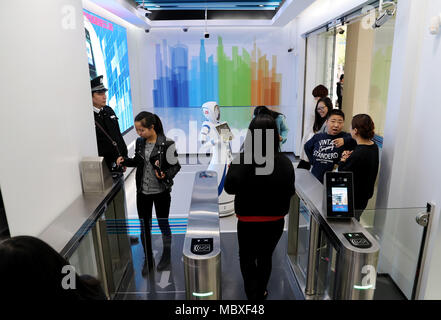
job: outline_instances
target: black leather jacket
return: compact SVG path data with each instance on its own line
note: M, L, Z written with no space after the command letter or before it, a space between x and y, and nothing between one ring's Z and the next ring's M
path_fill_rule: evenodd
M134 158L130 158L124 157L123 166L132 167L137 167L136 176L136 182L137 192L141 192L143 180L144 167L145 161L149 161L154 167L157 160L159 161L161 170L165 175L165 179L158 179L166 188L167 190L171 190L173 183L173 179L180 170L181 166L178 160L178 156L174 141L165 137L164 135L158 135L156 143L150 155L150 159L145 159L145 151L146 139L140 137L136 141L135 154Z

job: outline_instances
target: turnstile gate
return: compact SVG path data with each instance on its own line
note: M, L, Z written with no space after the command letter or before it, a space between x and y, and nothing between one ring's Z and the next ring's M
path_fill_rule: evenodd
M296 192L291 201L289 216L288 239L288 258L297 280L307 299L367 300L373 299L376 281L376 272L380 247L376 239L353 218L345 221L327 219L326 214L326 205L324 201L324 187L309 171L302 169L296 169Z
M219 213L217 179L217 173L214 171L201 171L196 173L192 196L187 228L184 244L183 252L185 273L186 293L187 300L221 300L221 259L220 244Z

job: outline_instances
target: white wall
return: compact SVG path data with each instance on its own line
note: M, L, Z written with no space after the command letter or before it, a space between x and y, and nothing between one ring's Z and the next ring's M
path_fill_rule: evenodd
M0 146L2 157L0 164L0 183L10 230L13 236L22 234L37 235L82 193L79 166L80 159L84 156L97 155L97 150L94 125L91 113L91 98L88 67L84 37L83 17L81 3L74 0L46 0L29 2L11 1L2 1L0 5L0 24L2 47L0 51L0 68L2 75L0 79Z
M413 1L409 0L399 0L398 5L397 22L392 60L390 85L385 128L383 157L381 165L383 169L379 178L379 188L377 206L388 207L405 207L424 206L429 200L438 204L434 217L429 255L426 265L423 295L424 299L441 299L441 291L439 287L441 283L441 237L439 222L439 209L441 202L441 195L438 187L441 176L439 161L441 150L439 146L439 119L441 119L441 110L435 96L440 89L439 72L441 68L441 35L431 36L428 30L430 18L441 13L441 2L434 0ZM399 240L410 245L414 239L414 235L406 234ZM405 225L398 230L403 230Z

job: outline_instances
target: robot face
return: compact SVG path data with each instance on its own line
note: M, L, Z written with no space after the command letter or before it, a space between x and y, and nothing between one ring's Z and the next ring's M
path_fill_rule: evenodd
M220 111L219 107L216 102L212 101L210 101L203 104L202 107L203 112L206 119L211 122L217 122L220 118Z

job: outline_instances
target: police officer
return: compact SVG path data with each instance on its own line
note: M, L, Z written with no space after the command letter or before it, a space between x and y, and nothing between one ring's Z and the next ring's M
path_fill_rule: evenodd
M92 98L96 132L98 151L98 156L103 156L106 163L111 172L117 175L117 172L125 171L125 169L116 165L116 159L121 156L126 157L128 156L128 152L126 144L122 136L118 122L118 120L112 108L106 105L106 92L108 90L103 83L103 76L101 75L91 80L91 86ZM133 244L138 242L138 238L133 236L129 237L131 243Z
M116 160L119 156L128 157L128 152L127 147L119 128L118 119L112 109L106 105L106 92L108 90L103 83L103 76L101 75L91 80L91 86L93 106L97 139L98 151L99 156L103 156L107 165L111 172L121 172L123 168L116 166Z

